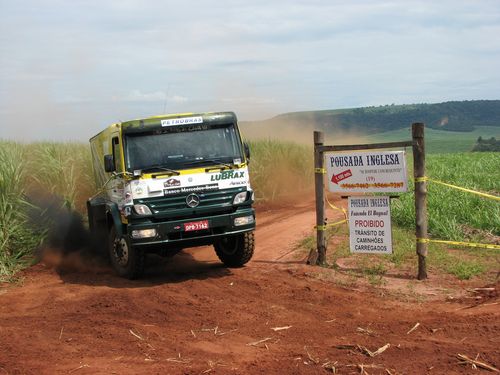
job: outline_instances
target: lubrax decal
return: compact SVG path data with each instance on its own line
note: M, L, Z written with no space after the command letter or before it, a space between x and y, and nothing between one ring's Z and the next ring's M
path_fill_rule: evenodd
M244 178L245 171L241 171L227 170L229 171L224 171L219 174L211 176L211 181L225 180L230 179L235 179Z

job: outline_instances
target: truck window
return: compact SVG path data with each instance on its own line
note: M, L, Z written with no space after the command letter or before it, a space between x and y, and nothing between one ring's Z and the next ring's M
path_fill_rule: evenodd
M113 139L112 137L112 143L113 157L115 165L115 170L117 171L121 171L121 163L122 155L118 137L114 137Z
M192 166L195 162L198 166L205 160L213 160L224 163L238 163L244 160L242 155L240 138L233 124L196 127L175 127L167 129L160 133L133 134L126 136L126 166L127 170L141 169L153 165L159 165L174 169L180 169Z

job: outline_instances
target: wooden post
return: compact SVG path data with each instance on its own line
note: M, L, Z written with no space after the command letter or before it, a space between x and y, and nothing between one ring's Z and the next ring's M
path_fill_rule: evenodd
M426 242L419 241L419 239L423 240L428 238L427 231L427 195L426 182L423 178L425 177L425 158L424 123L412 123L413 152L415 187L415 201L416 223L416 235L417 241L416 246L416 250L418 257L418 279L422 280L427 278L426 259L428 252L428 247Z
M326 251L325 232L324 228L325 222L324 187L324 153L317 148L324 145L324 133L319 131L314 131L314 156L315 178L316 218L317 244L317 250L311 250L307 263L310 264L322 265L326 264Z

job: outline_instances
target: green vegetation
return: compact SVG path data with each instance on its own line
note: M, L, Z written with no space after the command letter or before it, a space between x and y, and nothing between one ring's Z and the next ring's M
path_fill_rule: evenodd
M500 137L500 127L486 127L480 126L469 132L457 132L431 129L425 128L426 154L445 153L460 153L472 151L478 137L488 138L493 137ZM367 142L386 142L411 140L411 130L408 126L407 128L377 134L369 136Z
M25 195L24 180L26 176L25 160L26 154L24 149L16 143L2 143L0 149L0 281L4 281L9 280L16 271L26 264L25 256L31 253L35 247L39 244L43 234L32 231L26 224L28 220L28 214L31 207L27 201Z
M500 202L480 197L480 196L439 185L431 181L428 184L428 199L429 233L434 238L450 240L461 240L465 238L479 241L491 234L500 236ZM426 164L428 177L462 187L482 192L499 195L499 189L500 153L465 153L457 154L429 155ZM414 199L413 194L402 194L399 199L393 201L392 210L392 218L394 223L409 229L414 228Z
M43 142L25 146L29 156L27 166L29 170L29 174L34 179L28 186L31 192L38 190L53 195L58 195L63 201L65 207L82 212L86 209L86 201L95 191L95 185L92 172L92 167L89 146L86 144L70 142L64 143L57 143Z
M496 140L496 138L492 137L488 139L483 139L481 135L477 140L477 141L472 150L474 152L500 152L500 140Z
M32 202L43 203L54 194L58 195L65 207L84 212L86 199L95 191L91 176L90 153L87 145L72 143L37 143L25 145L12 142L0 141L0 281L9 280L16 271L28 264L34 251L46 235L46 231L40 223L34 223L35 219L43 221L40 209Z
M314 183L313 176L313 153L311 147L304 146L293 143L282 142L270 140L256 141L249 143L252 154L250 166L251 182L256 194L257 200L274 201L289 198L311 189Z

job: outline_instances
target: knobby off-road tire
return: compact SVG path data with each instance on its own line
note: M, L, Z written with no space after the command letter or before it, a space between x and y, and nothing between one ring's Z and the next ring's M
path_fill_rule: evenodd
M216 253L220 260L228 267L240 267L247 263L251 258L254 252L254 231L222 238L215 243L214 246Z
M135 279L141 276L144 270L144 259L145 257L144 252L136 247L130 245L130 244L126 237L118 237L114 226L109 230L108 243L109 255L112 267L119 276L130 279Z

